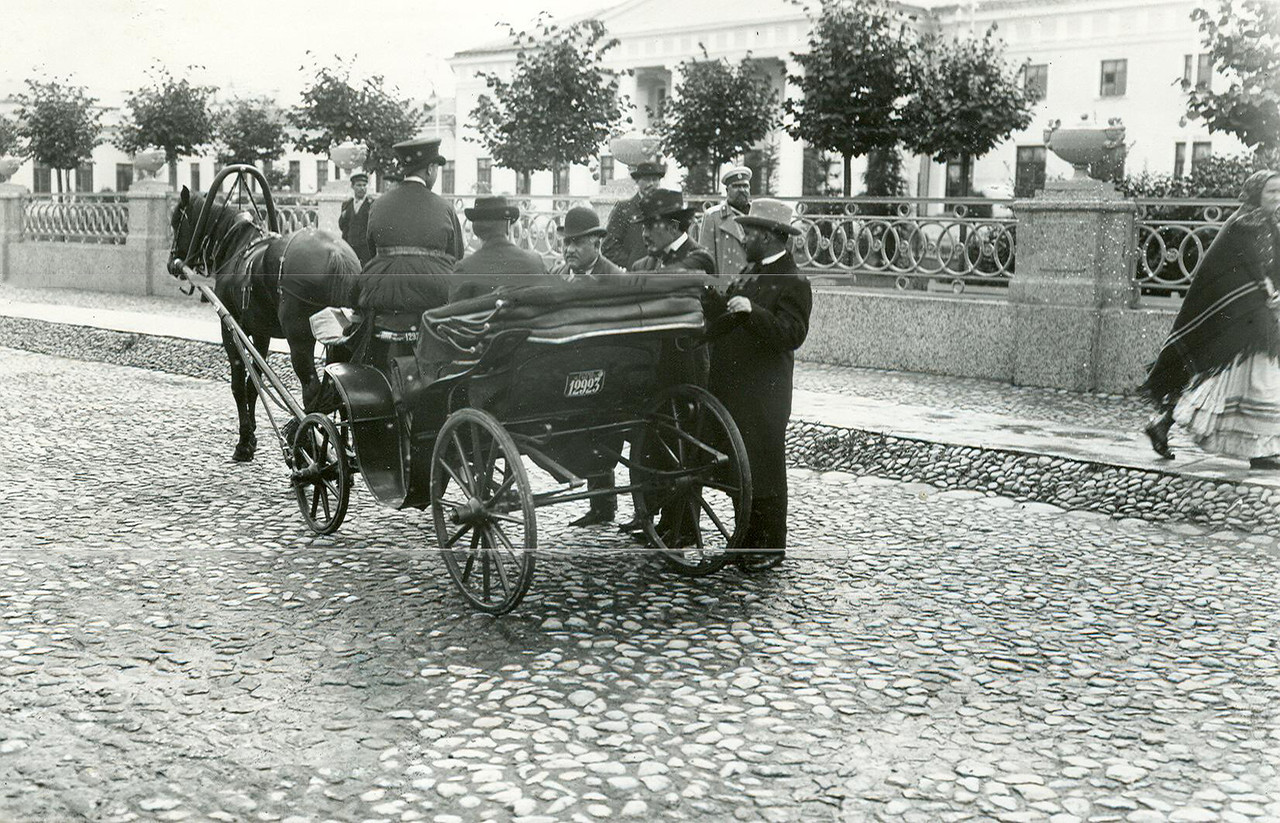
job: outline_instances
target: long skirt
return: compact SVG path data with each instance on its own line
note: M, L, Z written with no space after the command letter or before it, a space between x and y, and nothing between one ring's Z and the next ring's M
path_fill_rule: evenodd
M1224 370L1206 378L1182 396L1174 411L1175 420L1187 428L1196 444L1205 451L1244 459L1280 455L1280 362L1274 355L1259 353L1239 357Z

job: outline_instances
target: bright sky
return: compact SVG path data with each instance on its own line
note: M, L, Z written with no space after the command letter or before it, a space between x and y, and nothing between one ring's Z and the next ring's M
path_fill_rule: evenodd
M298 70L315 62L332 63L333 54L354 58L358 74L383 74L408 97L453 96L453 80L445 60L457 51L494 39L506 31L495 23L528 24L542 9L561 19L609 7L619 0L309 0L299 3L270 0L2 0L6 32L0 45L0 99L23 89L23 80L34 75L68 77L87 87L106 104L120 104L126 91L144 84L148 67L159 61L176 74L189 65L202 66L189 76L233 95L272 93L283 105L292 105L310 74Z

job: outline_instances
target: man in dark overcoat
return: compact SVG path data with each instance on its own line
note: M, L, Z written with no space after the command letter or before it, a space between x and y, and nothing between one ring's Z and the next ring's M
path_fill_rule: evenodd
M520 219L520 209L503 195L477 197L473 207L464 209L465 216L472 224L472 231L481 242L481 247L461 260L454 268L454 281L450 290L451 302L485 294L505 285L529 285L537 282L547 271L542 257L534 252L519 248L510 238L512 224Z
M368 192L369 176L362 172L356 172L349 177L353 195L342 203L339 219L339 226L343 240L347 242L356 253L362 266L367 265L374 255L369 246L367 236L369 217L374 199Z
M748 266L739 279L732 282L724 295L712 294L708 302L708 315L712 320L710 391L725 404L739 428L746 445L753 485L750 516L743 546L761 551L742 555L741 562L748 568L767 568L777 563L785 552L787 529L787 487L784 432L791 413L794 352L806 339L812 302L811 286L801 275L788 249L790 238L801 233L792 223L792 207L774 199L759 199L752 205L750 214L737 218L744 230ZM731 329L717 337L714 329L723 325Z
M646 253L640 225L634 221L640 211L640 204L652 191L656 190L667 171L666 163L654 159L641 162L632 168L631 175L637 186L637 192L629 199L616 204L610 213L602 248L603 255L623 268Z

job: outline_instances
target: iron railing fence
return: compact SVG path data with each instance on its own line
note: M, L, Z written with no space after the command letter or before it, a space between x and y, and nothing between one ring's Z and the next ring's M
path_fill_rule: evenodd
M276 204L277 215L280 223L281 234L286 236L297 230L307 228L319 228L320 222L320 209L318 203L303 201L293 203Z
M25 196L23 204L22 237L26 240L121 245L125 243L128 235L129 205L125 196L112 193L39 193Z
M1222 199L1137 198L1137 244L1138 260L1134 276L1143 296L1182 296L1197 273L1205 253L1229 218L1240 206L1239 201Z
M520 209L520 217L513 230L513 240L519 247L536 252L542 256L549 269L561 260L563 245L556 229L564 214L575 206L593 206L589 197L529 195L507 198ZM473 233L471 223L465 216L465 209L473 205L476 196L449 195L449 198L461 223L468 250L474 250L479 244Z

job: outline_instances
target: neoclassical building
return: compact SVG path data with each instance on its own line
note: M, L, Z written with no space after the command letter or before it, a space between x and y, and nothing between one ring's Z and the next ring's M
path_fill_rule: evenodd
M1041 94L1031 126L964 169L962 162L936 163L924 158L907 158L905 168L911 193L922 196L961 195L968 179L977 191L1030 194L1049 177L1070 173L1070 167L1044 148L1043 131L1052 119L1070 123L1086 114L1100 123L1121 116L1127 128L1127 172L1188 173L1200 157L1244 151L1242 144L1226 134L1210 135L1202 123L1185 119L1186 96L1178 82L1214 83L1198 30L1190 15L1197 4L1188 0L977 0L967 3L919 1L901 6L924 28L950 34L981 33L995 23L1011 63L1028 65L1024 80ZM798 71L791 54L806 47L809 21L800 8L787 0L628 0L594 14L621 43L607 55L608 68L624 72L620 90L635 104L631 114L635 128L648 126L648 110L659 111L678 81L679 64L706 49L708 56L736 61L750 55L781 97L797 94L785 77ZM455 193L468 194L480 190L518 193L519 182L512 171L495 167L467 121L485 85L478 73L510 71L515 53L506 39L455 53L449 62L456 75L456 122L460 124L449 174ZM627 174L603 151L598 163L533 175L530 193L590 195L613 177ZM779 129L772 137L772 191L782 195L803 195L805 147ZM743 159L750 165L761 166L766 156L763 145ZM859 192L864 164L855 160L853 191ZM666 183L677 185L681 176L673 169Z

